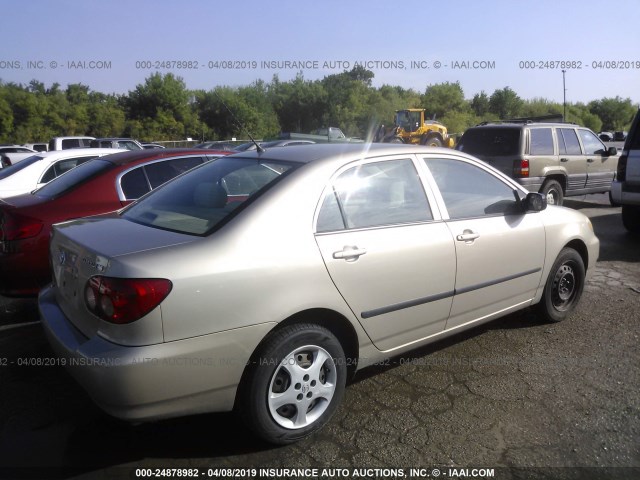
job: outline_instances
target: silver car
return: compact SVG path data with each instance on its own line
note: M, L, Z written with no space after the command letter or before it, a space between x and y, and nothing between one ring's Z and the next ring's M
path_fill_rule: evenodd
M135 422L204 412L237 410L258 436L280 445L301 439L326 424L342 398L347 379L358 369L526 307L536 306L542 321L563 321L575 307L600 249L589 219L579 212L546 204L543 195L528 192L506 176L470 156L453 150L409 145L369 144L330 144L307 147L289 147L223 157L184 174L117 213L56 224L50 245L54 282L40 293L39 306L47 336L72 373L102 409L115 416Z

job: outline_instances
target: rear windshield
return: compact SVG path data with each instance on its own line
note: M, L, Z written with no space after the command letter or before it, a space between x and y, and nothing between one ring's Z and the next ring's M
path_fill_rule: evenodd
M108 170L116 166L108 161L100 159L92 159L76 167L61 175L37 190L33 193L39 197L54 198L59 196L73 189L80 184L104 171Z
M124 211L123 217L137 223L157 228L195 235L205 235L224 223L238 207L248 200L263 192L274 184L286 173L294 169L295 165L283 162L264 162L257 160L222 157L190 171L154 191Z
M472 155L499 156L507 156L518 155L520 152L520 146L521 128L473 128L466 131L457 145L456 149Z
M3 179L12 175L17 172L22 170L30 165L35 163L45 157L43 157L38 155L34 155L23 160L13 165L0 169L0 179Z

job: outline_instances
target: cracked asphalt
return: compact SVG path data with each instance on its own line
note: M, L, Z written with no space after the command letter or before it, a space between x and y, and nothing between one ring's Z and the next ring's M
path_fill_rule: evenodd
M360 372L347 388L342 405L330 423L317 434L297 444L275 448L254 439L233 414L210 414L131 427L99 411L62 367L10 365L17 359L53 357L40 327L34 301L0 298L0 357L8 359L8 364L0 367L0 478L25 477L134 478L134 468L351 468L482 467L495 469L495 478L640 478L640 238L627 234L621 225L620 209L608 206L604 195L589 195L566 203L590 216L601 242L601 257L576 311L565 323L544 324L529 310L503 318Z

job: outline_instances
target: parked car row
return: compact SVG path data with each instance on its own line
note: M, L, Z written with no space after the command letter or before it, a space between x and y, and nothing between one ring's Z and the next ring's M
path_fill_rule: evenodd
M28 193L33 191L66 172L83 163L94 158L119 152L120 150L109 148L83 148L58 151L35 153L25 160L0 170L0 199Z
M100 156L90 153L93 149L82 149L79 157L69 159L80 164L64 174L56 177L33 192L0 199L0 294L7 296L34 295L50 280L48 245L52 224L76 218L104 213L121 208L167 181L195 166L228 153L188 149L139 150L114 153L112 149L105 154L105 149L97 150L105 156L86 161L87 155ZM55 158L56 152L49 152L50 156L38 161L2 180L10 184L13 176L36 169L47 164L47 158ZM56 168L63 169L63 164L53 163L53 170L45 170L46 174L56 175Z

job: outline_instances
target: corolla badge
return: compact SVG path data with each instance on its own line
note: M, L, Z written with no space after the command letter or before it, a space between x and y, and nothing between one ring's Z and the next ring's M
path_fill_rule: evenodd
M82 262L92 268L98 270L96 271L102 272L106 269L108 262L106 259L99 256L95 257L96 258L86 257L82 258Z

